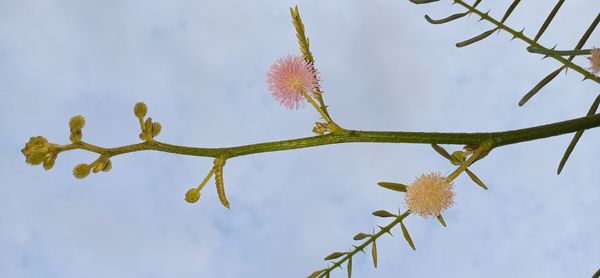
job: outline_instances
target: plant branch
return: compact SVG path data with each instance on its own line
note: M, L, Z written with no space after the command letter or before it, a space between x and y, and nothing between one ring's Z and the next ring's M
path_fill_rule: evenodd
M393 221L387 225L381 228L381 230L371 236L361 244L357 246L351 251L346 254L346 255L329 267L317 277L328 277L329 273L334 269L341 266L342 264L353 256L360 251L361 251L368 246L374 241L386 233L389 233L392 228L398 224L402 222L402 220L411 214L410 210L407 211L400 215Z
M498 132L458 133L430 132L402 132L343 130L339 133L285 140L222 148L202 148L174 145L152 140L136 144L112 148L106 148L83 142L74 143L66 145L51 145L59 152L80 149L96 153L110 157L138 151L151 150L184 155L208 157L220 157L229 158L259 153L279 151L312 147L323 145L363 142L380 143L403 143L477 145L485 141L491 140L496 147L571 133L600 126L600 113L592 116L583 117L551 124L521 129Z
M517 38L525 42L531 46L539 50L543 50L548 52L547 56L552 58L563 64L563 65L576 71L583 75L587 79L592 80L600 84L600 77L597 76L558 54L549 52L548 49L539 44L524 34L523 31L517 31L498 21L492 17L487 13L483 12L461 0L453 0L454 2L462 6L467 9L471 12L476 14L485 20L491 23L497 27L508 32L515 38Z

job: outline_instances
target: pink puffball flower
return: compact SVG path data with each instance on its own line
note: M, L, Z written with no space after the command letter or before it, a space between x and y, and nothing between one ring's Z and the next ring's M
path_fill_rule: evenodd
M313 68L311 63L305 60L300 56L289 55L279 59L271 66L267 81L269 85L269 89L275 99L288 109L296 109L300 107L304 98L302 91L311 92L317 88L318 84L317 74Z

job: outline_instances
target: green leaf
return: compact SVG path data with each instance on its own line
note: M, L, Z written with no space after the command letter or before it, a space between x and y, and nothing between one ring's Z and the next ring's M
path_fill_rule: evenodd
M332 253L323 259L326 260L330 260L338 258L348 253L346 252L334 252Z
M600 22L600 13L598 13L598 14L594 20L588 28L582 37L578 42L578 43L574 49L574 50L578 50L581 49L595 29ZM568 59L569 61L573 60L574 56L570 56Z
M318 270L309 275L307 278L315 278L317 277L325 271L328 269L321 269L319 270Z
M499 22L503 23L505 22L516 7L519 4L520 0L515 0L508 9L506 13L504 15L501 21Z
M463 17L469 14L470 12L471 11L466 11L468 12L458 13L454 14L444 18L438 19L433 19L427 15L425 15L425 20L432 24L441 24L449 22Z
M442 147L436 144L431 144L432 148L441 155L447 159L454 165L458 165L462 164L457 160L451 155Z
M526 94L522 97L522 98L517 105L522 106L530 99L536 94L546 85L550 82L564 69L565 69L565 66L561 66L556 70L551 73L544 78L538 83Z
M466 40L458 43L456 43L456 47L464 47L474 43L482 40L486 38L493 33L498 30L497 26L496 28L487 31L481 34Z
M404 236L404 237L410 246L413 250L416 250L415 246L413 242L407 229L403 223L404 222L400 222L402 231Z
M386 217L397 217L397 215L391 213L385 210L379 210L374 212L373 211L372 215L385 218Z
M352 257L350 257L348 263L347 268L348 274L348 278L351 278L352 274Z
M481 187L486 190L488 190L488 188L473 172L468 169L465 169L465 171L471 179L474 182Z
M438 221L445 227L447 226L441 214L437 216Z
M570 143L565 151L565 152L560 162L557 170L557 174L560 174L570 155L574 149L579 140L583 134L585 130L581 130L576 132ZM585 116L590 116L595 114L600 104L600 95L598 95L588 111L587 115Z
M387 189L388 189L401 192L406 192L407 185L402 184L398 183L386 182L379 182L378 185Z
M372 256L374 267L375 268L377 268L377 248L375 239L372 243Z
M359 233L357 234L352 238L355 240L362 240L368 237L370 237L373 235L363 233Z
M425 4L440 1L438 0L408 0L411 2L415 4Z
M559 0L551 12L542 25L540 29L536 35L534 39L534 41L538 42L537 41L541 36L549 25L560 8L564 2L564 0Z

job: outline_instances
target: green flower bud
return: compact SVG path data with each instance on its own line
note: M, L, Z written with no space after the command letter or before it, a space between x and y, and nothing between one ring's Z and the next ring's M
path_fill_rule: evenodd
M90 166L84 163L80 163L73 168L73 176L78 179L82 179L89 175L90 171L91 171Z
M49 145L47 139L41 136L31 137L29 141L21 151L26 158L26 163L33 165L38 165L44 162L47 156L50 155Z
M327 126L325 124L318 122L316 122L314 127L312 131L317 134L322 135L327 131Z
M69 137L70 141L74 143L78 143L81 142L82 137L82 133L81 130L76 130L72 131Z
M50 170L55 165L55 161L57 157L57 155L56 154L52 154L46 158L43 163L43 166L45 170Z
M189 203L194 203L198 201L200 197L201 194L199 189L197 188L193 188L189 190L188 190L185 196L185 200Z
M74 131L81 130L85 125L85 119L84 117L80 115L75 115L77 116L72 117L69 122L69 125L71 132L76 132Z
M134 113L136 117L141 118L145 117L147 113L147 108L146 104L142 102L139 102L135 104L134 109Z
M111 160L108 160L104 166L105 167L101 170L104 172L109 172L112 168L112 164Z
M151 133L152 131L152 137L155 137L160 133L161 129L161 124L157 122L153 122L152 124L152 128Z

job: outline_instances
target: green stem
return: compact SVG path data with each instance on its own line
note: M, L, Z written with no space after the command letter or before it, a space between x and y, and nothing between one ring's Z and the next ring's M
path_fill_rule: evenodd
M497 147L571 133L600 126L600 113L592 116L583 117L551 124L522 129L498 132L462 133L427 132L399 132L344 130L341 134L332 133L327 135L308 137L286 140L223 148L200 148L167 144L155 140L136 144L112 148L104 148L83 142L66 145L52 145L59 152L77 149L83 149L110 157L131 152L151 150L184 155L208 157L215 157L224 156L229 158L259 153L298 149L333 144L362 142L383 143L402 143L439 144L478 145L488 140L492 140L493 146Z
M530 53L535 53L548 55L552 54L562 56L572 56L587 55L591 55L591 49L571 50L557 50L544 48L540 48L535 46L531 46L526 48Z
M467 9L471 12L476 14L485 20L491 23L501 29L504 30L513 35L514 38L517 38L536 48L548 50L548 49L542 46L522 33L515 30L494 19L486 13L483 12L461 0L453 0L454 2L459 4ZM551 53L546 55L551 57L566 66L578 72L588 79L592 80L600 84L600 77L595 75L561 56L556 54Z
M384 234L390 232L391 229L398 224L405 218L411 214L411 210L407 210L407 211L400 215L393 221L384 227L382 227L380 231L372 235L360 245L355 247L352 251L348 252L346 255L329 267L317 277L325 277L333 270L338 267L341 267L342 264L353 256L358 252L363 250L374 241L380 237Z
M493 141L489 140L487 141L482 143L469 158L447 177L447 179L449 182L454 180L459 175L464 171L481 155L490 151L493 146Z
M215 173L216 167L212 167L211 169L205 178L197 188L200 190L203 188L213 175Z
M324 118L332 132L335 132L342 129L337 125L333 121L328 115L315 101L306 91L307 90L301 90L301 91L303 95L311 104L323 118Z

